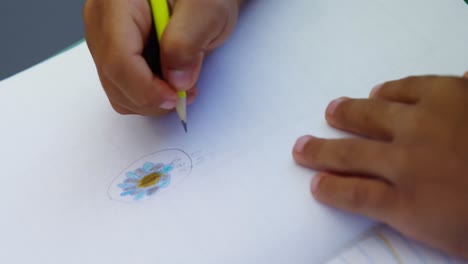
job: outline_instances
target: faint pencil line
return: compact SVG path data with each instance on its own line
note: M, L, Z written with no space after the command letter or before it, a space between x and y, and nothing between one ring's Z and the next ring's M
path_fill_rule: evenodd
M392 244L383 234L379 232L375 232L376 236L383 241L383 242L388 248L399 264L404 264L401 257L398 253L395 248Z

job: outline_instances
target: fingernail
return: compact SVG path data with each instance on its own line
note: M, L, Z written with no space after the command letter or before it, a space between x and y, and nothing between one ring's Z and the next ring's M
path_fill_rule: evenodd
M322 177L321 175L317 175L313 177L311 181L311 192L315 194L318 189L318 187L320 183Z
M178 102L172 101L166 101L164 102L159 106L161 109L170 110L174 109L176 107L177 103Z
M311 136L301 136L296 142L294 147L294 151L298 153L301 153L303 151L306 144L311 138L314 138Z
M168 79L169 83L177 89L177 90L182 91L188 90L193 84L192 85L193 79L193 70L172 70L168 71Z
M326 110L326 113L329 115L333 115L338 105L342 102L348 99L349 98L343 97L336 99L331 102L328 106Z
M374 89L373 87L370 93L370 97L373 97L377 92L383 85L384 84L379 84L375 86L374 85Z

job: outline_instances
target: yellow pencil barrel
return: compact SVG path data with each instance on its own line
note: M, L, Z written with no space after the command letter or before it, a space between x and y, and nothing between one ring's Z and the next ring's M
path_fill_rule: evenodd
M169 7L167 1L168 0L150 0L151 9L152 9L153 18L159 42L160 42L165 29L169 21L170 16Z

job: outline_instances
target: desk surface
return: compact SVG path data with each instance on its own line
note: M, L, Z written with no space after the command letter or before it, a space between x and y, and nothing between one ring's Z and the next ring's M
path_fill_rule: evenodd
M43 0L39 1L31 0L24 0L20 1L0 1L0 8L0 81L23 70L51 56L79 40L83 38L82 7L86 0Z

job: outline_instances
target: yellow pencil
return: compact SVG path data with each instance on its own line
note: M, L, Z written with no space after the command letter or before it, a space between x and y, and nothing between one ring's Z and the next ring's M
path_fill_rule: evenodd
M161 43L161 39L165 29L169 21L170 15L169 7L167 1L168 0L150 0L151 7L157 35L159 43ZM177 93L179 98L176 108L179 117L181 121L184 128L185 132L187 132L187 126L186 103L186 92L182 91Z

